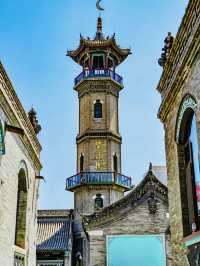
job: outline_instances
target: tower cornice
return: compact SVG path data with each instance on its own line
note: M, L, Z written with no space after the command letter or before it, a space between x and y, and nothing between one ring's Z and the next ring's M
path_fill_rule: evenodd
M121 135L114 133L110 131L100 130L92 130L85 132L81 134L77 135L76 139L76 143L78 144L87 139L95 138L93 139L99 138L103 138L113 140L121 144L122 143L122 139Z
M106 77L104 78L89 78L84 80L74 87L74 90L78 92L79 93L79 97L81 97L85 94L88 93L103 92L110 93L117 97L119 96L119 92L125 87L123 85L116 82L111 78Z

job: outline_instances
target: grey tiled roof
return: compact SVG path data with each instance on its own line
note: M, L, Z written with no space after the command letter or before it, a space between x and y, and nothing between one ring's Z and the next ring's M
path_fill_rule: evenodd
M125 196L99 211L89 215L83 217L83 225L86 230L92 230L104 225L110 222L111 224L115 220L115 221L125 215L123 212L127 212L131 209L135 208L143 202L148 200L153 194L155 198L163 202L168 207L168 191L167 186L164 185L155 175L152 168L152 164L142 181L131 191ZM129 209L124 207L129 206Z
M45 216L44 210L42 214L42 216L38 216L37 238L37 251L63 251L67 250L69 239L71 232L71 221L69 217L60 215L56 216L56 210L53 216L49 216L49 213L47 209L47 215Z

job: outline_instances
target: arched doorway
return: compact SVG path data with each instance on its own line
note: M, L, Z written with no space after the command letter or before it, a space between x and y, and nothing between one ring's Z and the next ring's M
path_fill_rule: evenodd
M190 235L192 232L200 229L200 174L198 152L198 138L197 125L195 111L196 102L192 97L188 95L184 99L181 105L179 112L177 123L177 130L176 134L178 157L179 174L181 201L182 213L183 235L186 236Z

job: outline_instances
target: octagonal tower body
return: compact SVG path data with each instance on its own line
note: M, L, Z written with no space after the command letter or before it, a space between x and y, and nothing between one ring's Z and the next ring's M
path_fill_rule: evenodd
M102 20L99 16L97 24L97 31L94 39L86 39L81 36L79 47L73 51L68 51L67 55L82 67L82 72L75 78L74 85L74 89L78 92L79 102L79 132L76 139L77 145L77 174L67 179L66 189L75 193L74 201L74 205L76 211L82 214L90 214L106 206L123 197L125 191L130 189L131 185L131 178L121 174L121 147L122 139L119 130L118 105L119 93L123 88L123 80L121 76L116 73L115 68L131 53L129 49L121 49L116 43L115 36L104 38L102 30Z

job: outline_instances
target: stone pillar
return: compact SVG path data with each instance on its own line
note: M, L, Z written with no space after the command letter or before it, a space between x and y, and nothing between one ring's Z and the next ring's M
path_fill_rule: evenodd
M71 250L67 250L66 252L65 250L64 257L64 266L71 266Z

